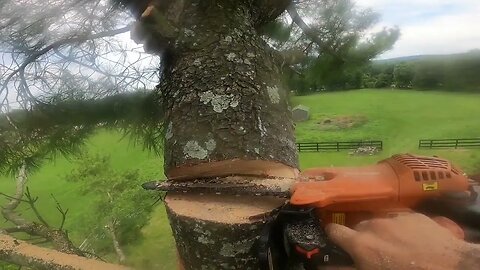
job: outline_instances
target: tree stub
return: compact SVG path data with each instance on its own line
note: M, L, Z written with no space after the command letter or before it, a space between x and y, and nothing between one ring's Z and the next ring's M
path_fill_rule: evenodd
M271 211L283 205L285 199L245 196L200 195L198 194L192 195L177 194L168 196L166 200L167 211L170 219L179 254L183 261L187 260L188 264L184 265L185 269L258 269L259 265L256 256L256 242Z

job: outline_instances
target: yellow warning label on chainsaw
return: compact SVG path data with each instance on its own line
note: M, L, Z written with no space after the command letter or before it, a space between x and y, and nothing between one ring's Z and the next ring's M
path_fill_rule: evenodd
M424 183L423 186L423 190L426 191L433 191L438 189L438 182L433 182L435 183Z
M333 213L332 216L332 223L340 224L341 225L345 225L345 213Z

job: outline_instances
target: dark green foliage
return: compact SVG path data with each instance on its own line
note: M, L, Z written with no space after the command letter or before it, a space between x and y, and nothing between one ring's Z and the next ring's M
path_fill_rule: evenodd
M296 93L301 94L323 90L327 91L360 88L364 85L363 79L364 69L374 57L392 48L400 34L399 28L385 29L370 35L366 33L378 21L379 15L369 9L358 9L352 0L330 0L326 1L309 1L306 6L298 5L298 13L309 18L311 22L308 23L309 31L302 29L303 33L293 30L287 31L287 26L280 27L278 22L269 31L271 39L278 40L273 36L281 34L283 38L286 34L290 33L290 39L287 43L296 48L303 50L307 56L299 63L295 63L294 72L287 72L286 76L288 84ZM385 77L381 85L387 85ZM372 85L379 85L380 83L368 82Z
M42 130L36 129L25 128L20 124L21 122L12 117L12 122L22 127L17 129L14 128L4 129L5 117L2 117L2 128L0 132L0 171L4 173L13 173L21 166L23 162L26 162L27 167L32 168L37 167L45 158L52 157L57 151L66 154L76 153L83 142L94 130L93 126L65 127L57 126L52 126Z
M480 51L474 50L467 53L438 56L424 56L412 57L408 59L375 62L364 70L364 87L386 87L392 84L398 88L414 88L427 90L432 89L454 91L471 91L480 92L480 60ZM393 80L392 83L386 84L391 75Z
M5 115L0 115L0 172L13 172L26 160L28 167L37 167L43 159L51 157L56 153L61 153L65 155L78 152L84 140L99 126L123 129L127 133L132 135L135 139L144 143L145 147L159 151L162 144L162 118L160 110L152 92L134 92L136 93L121 94L100 99L82 100L83 99L61 101L57 102L54 98L50 104L38 104L30 110L15 110Z
M277 18L277 20L270 22L263 26L261 30L263 34L268 35L268 37L279 42L286 42L290 37L292 31L293 25L292 23L288 26L279 20Z
M390 87L392 84L392 75L388 73L380 73L375 82L373 87L376 88L383 88Z
M8 264L10 263L2 262L0 260L0 269L3 270L18 270L20 269L18 265ZM0 4L1 6L1 2Z
M307 84L307 82L304 78L304 74L299 74L292 72L285 81L289 89L291 89L294 91L295 95L305 95L311 92L310 87L311 86Z
M364 88L381 88L390 87L393 83L393 77L394 65L373 63L363 68L361 72L363 73L362 84Z
M310 66L305 70L306 78L305 78L309 83L314 85L316 89L324 87L328 90L335 90L342 87L338 84L343 81L344 65L345 64L342 60L337 57L326 54L322 57L317 58L311 62Z
M146 191L141 188L141 184L151 180L142 175L136 170L121 172L115 171L111 166L109 157L83 155L79 160L79 167L66 177L68 181L80 183L83 194L89 194L95 196L95 210L93 215L87 216L77 226L85 236L91 235L90 243L94 248L96 252L107 254L112 252L112 240L105 226L109 224L113 224L120 245L134 243L141 239L141 229L145 226L148 221L153 208L153 204L156 199L153 194Z
M442 88L444 80L444 71L445 73L444 63L430 60L422 61L415 64L415 69L413 81L413 85L417 88L426 89L435 89Z
M416 65L417 71L416 69L414 85L423 88L439 88L447 90L456 90L461 89L471 91L480 91L480 69L480 51L472 51L467 53L442 57L435 57L431 59L423 61L419 61Z
M407 63L403 63L395 65L393 75L394 78L393 83L397 88L412 88L412 83L414 76L414 71L412 65Z

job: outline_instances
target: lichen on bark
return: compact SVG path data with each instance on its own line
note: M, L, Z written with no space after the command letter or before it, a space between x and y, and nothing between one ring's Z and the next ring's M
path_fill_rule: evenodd
M171 65L166 68L164 79L160 85L159 96L164 105L168 122L175 136L165 142L165 166L167 173L170 169L185 166L194 166L201 163L233 159L274 161L293 167L298 166L292 125L287 107L288 99L280 78L280 71L273 59L271 50L256 31L249 1L226 1L204 1L185 9L183 16L183 26L190 33L181 35L175 43ZM204 143L208 133L215 142L215 148L207 152ZM167 137L171 137L172 132L167 132ZM185 154L187 148L191 154Z

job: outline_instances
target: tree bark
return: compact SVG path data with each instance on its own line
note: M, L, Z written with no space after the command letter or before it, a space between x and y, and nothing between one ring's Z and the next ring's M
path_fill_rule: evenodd
M186 4L176 25L179 30L178 35L164 55L166 65L163 78L159 87L158 96L166 115L165 132L165 172L169 179L188 179L213 176L246 174L293 177L297 174L298 160L294 136L294 129L288 108L288 93L282 83L280 72L271 50L256 32L259 7L251 4L256 1L209 0L191 2L196 4ZM259 265L254 243L258 238L268 215L273 209L283 204L283 199L174 194L170 193L166 199L167 212L173 231L181 261L185 269L258 269ZM272 0L263 2L273 4ZM153 51L163 51L158 48Z
M280 71L273 59L273 53L257 33L254 27L250 7L240 1L226 1L202 1L202 3L184 10L183 33L177 40L170 61L160 86L160 97L166 110L165 157L165 166L168 178L183 178L191 176L217 175L220 170L223 174L238 173L254 173L261 174L267 167L276 170L286 167L297 168L297 156L292 124L288 107L287 92L281 81Z
M165 173L170 180L180 180L231 175L247 175L294 177L298 174L298 160L294 136L294 129L288 108L288 93L282 83L279 69L274 59L274 53L258 34L257 29L274 19L284 11L292 0L214 0L140 1L119 0L127 6L139 20L130 35L136 42L144 44L145 51L161 54L163 59L163 75L157 93L159 104L165 111L165 138L164 147ZM254 245L264 224L269 213L285 201L279 199L175 194L169 193L165 201L168 215L174 234L182 267L186 269L255 269L259 267Z
M169 195L166 203L168 216L171 224L181 261L185 269L259 269L255 244L265 223L265 218L271 210L282 204L283 200L272 198L259 198L244 197L240 198L232 197L217 197L197 195Z

